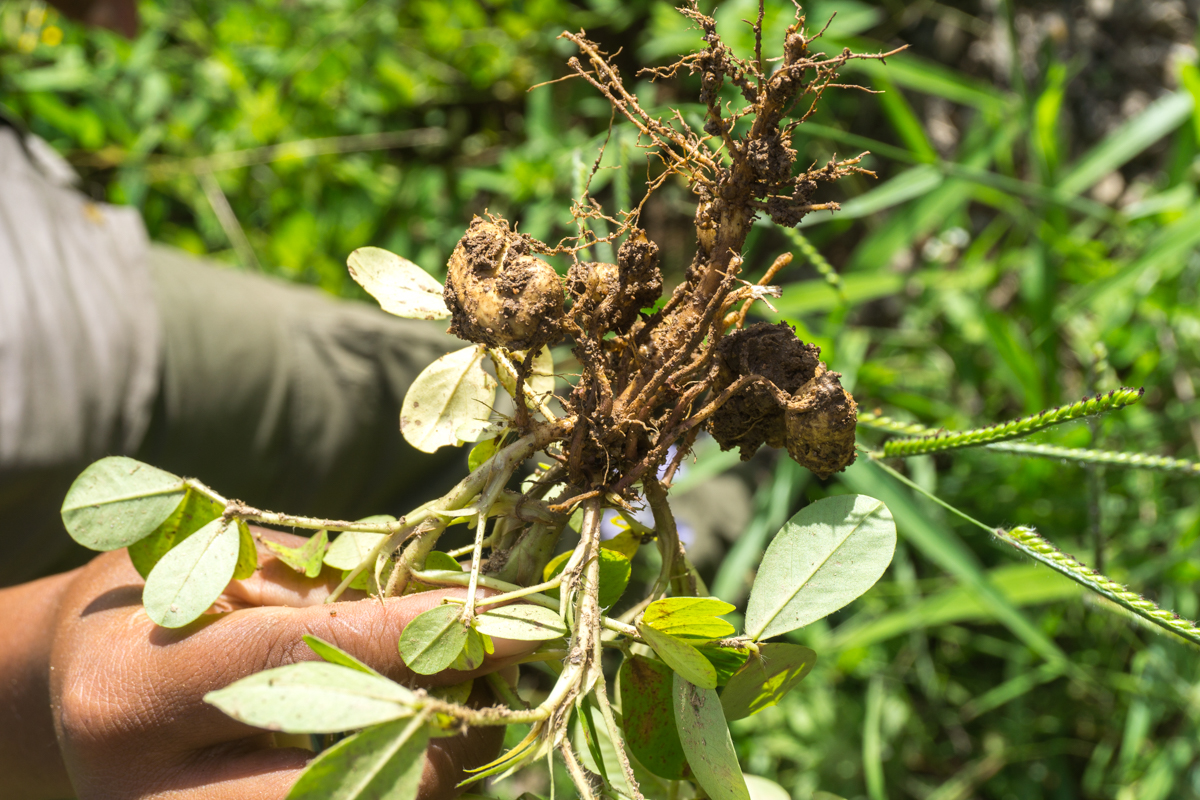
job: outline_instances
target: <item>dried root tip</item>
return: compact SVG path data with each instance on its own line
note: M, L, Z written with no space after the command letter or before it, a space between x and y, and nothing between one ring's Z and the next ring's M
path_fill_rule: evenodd
M513 232L504 219L486 220L476 216L450 257L444 299L452 315L450 332L468 341L520 350L535 349L560 339L565 295L558 277L550 265L529 253L545 247L531 237Z
M618 251L618 265L593 262L581 262L572 267L567 276L568 291L575 301L570 314L581 327L602 334L608 331L626 333L638 319L640 310L653 305L662 294L662 277L659 268L659 248L639 229L635 229Z
M730 334L718 345L716 359L718 373L713 389L717 395L744 375L759 375L770 381L779 392L754 382L734 394L710 419L707 428L724 450L739 446L743 460L750 458L762 444L787 450L793 459L823 479L848 466L855 458L854 438L857 407L852 397L839 385L840 374L828 371L819 359L819 347L798 341L791 326L760 323Z

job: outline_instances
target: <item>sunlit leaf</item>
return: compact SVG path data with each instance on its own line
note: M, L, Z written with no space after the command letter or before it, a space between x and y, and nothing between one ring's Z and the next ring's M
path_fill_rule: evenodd
M681 639L709 641L729 637L735 633L734 626L719 617L735 610L735 606L717 598L673 597L655 601L648 606L642 618L643 623L661 632Z
M673 679L673 694L672 705L681 744L693 773L693 778L705 791L712 800L751 800L731 739L727 723L723 715L720 700L715 690L694 685L678 672Z
M266 547L288 566L299 573L310 578L315 578L320 574L328 541L326 531L320 530L306 541L302 546L294 548L268 540L264 541Z
M463 571L460 563L446 553L439 551L432 551L427 555L424 566L424 570Z
M409 716L414 713L414 695L410 690L388 679L337 664L309 661L263 671L242 679L223 689L208 693L203 699L235 719L255 727L292 733L330 733L356 729Z
M526 384L532 393L536 396L541 397L553 392L555 387L554 366L551 350L547 347L541 350L534 359L531 372L527 379ZM497 375L501 384L511 397L516 395L515 374L509 373L502 364L497 364ZM524 351L509 352L510 362L515 368L519 367L525 356Z
M237 524L239 536L239 543L238 554L233 575L233 580L245 580L254 574L258 566L258 555L254 537L245 521L238 519Z
M486 438L481 441L472 448L468 455L468 469L472 472L480 467L494 455L497 451L497 438Z
M215 602L233 577L237 565L241 539L239 525L233 520L220 518L210 522L164 556L156 565L147 578L143 593L143 603L150 618L159 625L170 628L180 627L197 619Z
M115 456L102 459L92 464L77 477L66 495L61 510L64 525L75 541L93 550L107 551L125 547L155 532L184 501L186 486L181 478L127 457Z
M697 649L713 666L716 673L718 686L723 685L744 665L750 655L750 647L742 646L735 647L727 646L718 646L714 644L698 644Z
M406 625L399 640L398 649L406 665L415 672L427 675L439 672L449 667L463 650L467 641L469 628L461 619L463 610L459 605L440 605L423 612Z
M384 311L401 317L432 320L445 319L451 315L443 300L443 286L422 268L397 255L376 247L364 247L351 252L347 262L351 276L370 294L377 300Z
M760 564L747 606L745 629L747 635L757 640L771 637L802 627L839 609L862 594L878 580L891 562L896 540L896 529L891 514L883 502L864 495L841 495L822 499L807 506L790 519L768 547Z
M568 631L557 613L545 607L529 604L520 604L501 607L481 613L476 617L475 624L477 630L490 636L515 640L532 641L556 639L567 635Z
M732 676L721 693L721 701L726 719L730 721L746 717L775 704L810 672L816 660L816 653L809 648L797 645L781 643L768 643L760 646L760 655L750 657L742 668Z
M677 673L685 678L689 682L708 689L715 689L717 685L716 672L710 662L693 646L683 641L662 633L640 622L637 628L639 633L661 659Z
M484 371L480 362L484 350L473 345L440 357L419 374L405 395L401 411L401 431L407 441L419 450L431 453L442 447L474 439L465 428L472 426L476 436L486 427L495 401L496 381Z
M791 794L781 786L773 781L754 775L742 774L751 800L791 800ZM817 800L816 794L812 800Z
M222 515L224 507L192 489L188 489L183 502L152 534L128 546L128 555L135 568L144 579L148 577L153 568L167 552L208 523Z
M619 553L631 561L636 555L641 544L641 537L635 534L630 531L626 530L614 537L601 542L601 548L613 551Z
M601 548L599 552L599 584L598 603L603 608L610 608L619 600L628 585L632 571L631 561L616 550ZM547 582L562 572L573 551L569 551L557 556L548 563L544 570L544 578ZM545 592L552 597L558 598L558 589Z
M366 532L346 531L339 534L329 546L323 557L324 563L337 569L349 570L357 566L370 555L373 550L384 538L384 534Z
M353 656L332 644L312 635L305 634L302 638L317 655L327 662L354 669L372 675L379 675L379 673Z
M428 725L413 721L401 719L369 728L339 742L316 757L309 765L288 794L286 800L416 800L425 764L425 752L428 742Z
M619 677L623 725L627 744L634 757L653 774L669 780L680 780L688 777L690 772L679 738L672 707L673 697L673 670L665 664L636 654L627 658L621 666Z

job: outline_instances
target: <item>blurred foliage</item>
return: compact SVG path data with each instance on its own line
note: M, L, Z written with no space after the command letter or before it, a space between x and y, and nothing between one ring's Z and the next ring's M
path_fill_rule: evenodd
M1200 70L1196 67L1195 20L1183 3L829 2L809 7L810 21L838 13L825 38L828 49L914 45L885 66L859 61L846 77L884 93L832 92L795 141L809 161L867 149L879 179L839 183L843 211L806 218L800 230L841 276L838 288L803 254L784 273L780 315L817 344L865 409L958 430L999 421L1127 384L1148 389L1138 407L1034 436L1033 441L1196 459L1200 441L1200 199ZM609 108L577 80L525 91L566 74L560 30L582 28L620 56L625 75L699 45L695 32L665 4L603 0L228 3L217 0L142 4L144 31L135 42L68 24L28 1L0 3L0 100L72 160L94 194L141 207L154 238L353 295L343 267L345 253L365 243L388 247L437 272L473 213L502 212L542 239L572 234L569 209L608 130ZM711 574L717 594L738 600L768 538L801 502L844 490L875 494L894 508L902 540L893 569L868 596L794 638L820 653L817 669L782 705L733 725L745 768L777 780L801 800L818 788L852 798L1112 798L1146 800L1200 797L1200 660L1189 646L1142 628L1042 568L1020 562L948 512L864 463L823 485L790 464L758 460L746 468L758 487L754 519ZM990 525L1031 524L1070 553L1188 617L1200 615L1200 493L1192 476L1024 458L982 449L896 462L915 483ZM610 208L637 200L648 167L628 127L616 127L592 193ZM643 220L676 267L691 255L692 238L687 188L671 185L649 204ZM692 83L637 84L644 101L695 117ZM762 266L798 243L764 222L750 241L748 264ZM745 49L753 2L729 0L717 17ZM697 483L737 460L702 445L687 480ZM770 0L768 43L791 18L791 4Z

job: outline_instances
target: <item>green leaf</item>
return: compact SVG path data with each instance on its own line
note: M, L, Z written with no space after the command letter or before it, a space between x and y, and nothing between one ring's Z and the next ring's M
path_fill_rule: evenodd
M506 606L478 614L475 621L476 630L490 636L508 639L527 641L549 640L566 636L568 632L557 612L544 607L528 604Z
M604 540L600 543L601 548L613 551L619 553L631 561L636 555L641 545L641 537L628 530L624 530L616 536L610 539Z
M750 716L767 707L777 704L779 700L810 672L816 660L816 653L809 648L797 645L781 643L769 643L760 646L760 655L750 657L742 668L731 677L720 696L725 718L730 721Z
M450 668L462 671L472 671L482 666L487 651L485 638L477 631L468 627L465 641L461 650L451 663Z
M408 667L419 674L435 674L450 666L463 650L468 638L468 626L461 620L463 609L459 605L440 605L423 612L406 625L398 642L398 648L401 656Z
M469 471L475 471L493 456L497 451L497 445L498 439L494 437L492 438L485 438L473 447L468 454L468 465Z
M755 640L772 637L804 626L837 610L862 594L880 578L890 563L895 548L896 530L891 514L883 502L863 495L840 495L819 500L807 506L790 519L768 547L761 563L748 601L745 630Z
M383 310L400 317L432 320L445 319L451 315L443 300L443 286L427 272L417 265L397 255L377 247L363 247L352 252L347 261L351 277L378 301Z
M152 534L166 521L185 499L186 486L181 478L130 458L118 456L101 459L87 467L72 484L64 500L61 511L64 524L74 541L94 550L107 551L125 547Z
M729 637L735 633L734 626L718 617L736 610L734 606L717 598L673 597L655 601L648 606L643 616L642 622L663 633L682 639L709 641Z
M744 773L743 777L751 800L791 800L791 794L779 784L765 778ZM815 794L813 800L817 800Z
M485 429L495 401L496 381L484 371L480 362L484 349L473 345L440 357L419 374L405 395L401 411L401 431L406 441L423 452L431 453L445 446L457 445L461 441L471 440L470 429L477 435Z
M258 565L257 549L254 538L247 524L242 520L238 520L239 546L237 559L233 576L234 580L244 580L252 576L256 570Z
M410 716L414 713L414 695L410 690L390 680L341 665L310 661L263 671L242 679L223 689L208 693L203 699L230 716L249 725L269 730L293 733L330 733L351 730Z
M265 540L266 547L277 555L281 561L294 570L309 578L315 578L320 574L328 541L326 530L320 530L306 541L302 546L294 548L271 541Z
M147 579L143 593L143 603L150 618L162 627L177 628L192 622L204 613L217 599L233 577L237 565L241 539L239 527L233 520L219 518L210 522L168 553L157 563Z
M726 684L730 679L746 662L751 654L749 647L743 646L738 647L720 646L708 644L699 644L696 649L714 666L716 674L718 686Z
M151 535L128 546L128 554L135 568L144 579L148 577L153 568L165 554L209 522L221 516L225 508L201 493L189 488L182 503Z
M672 708L673 694L673 670L664 663L638 655L633 655L625 659L620 669L619 680L624 733L630 752L646 769L655 775L670 780L680 780L689 777L690 771L679 737Z
M415 800L425 765L425 752L428 742L428 726L421 721L397 720L370 728L341 741L319 755L311 762L287 796L286 800Z
M603 608L610 608L620 599L629 582L632 570L631 561L620 552L602 547L599 551L599 584L598 603ZM569 551L555 557L544 568L544 578L547 582L562 572L573 551ZM558 598L558 589L546 591L547 596Z
M446 553L439 551L432 551L427 555L423 570L427 570L463 571L461 565L452 557Z
M302 638L317 655L327 662L357 670L364 673L382 677L379 673L353 656L332 644L312 635L305 634Z
M337 569L349 570L355 568L368 556L384 537L384 534L366 532L346 531L338 535L329 546L323 558L325 564Z
M637 628L641 636L654 650L657 655L677 673L685 678L689 682L708 689L715 689L717 682L715 669L707 659L693 646L685 642L662 633L647 625L639 623Z
M705 791L712 800L750 800L749 795L722 711L720 700L715 690L694 685L677 672L673 680L672 706L681 744L693 772L694 779Z

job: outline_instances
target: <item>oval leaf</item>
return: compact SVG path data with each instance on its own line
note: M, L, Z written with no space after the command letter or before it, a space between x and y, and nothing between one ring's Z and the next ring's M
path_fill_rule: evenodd
M452 557L446 553L441 551L432 551L427 556L425 561L424 570L433 570L454 572L455 571L462 572L462 565Z
M65 497L61 510L64 526L75 541L93 550L106 551L125 547L152 534L166 521L185 499L186 486L181 478L130 458L118 456L102 459L90 465L76 478Z
M882 501L862 495L843 495L821 499L807 506L788 521L766 550L758 570L748 603L745 630L755 640L776 636L809 624L841 608L862 594L878 580L891 562L896 542L896 530L892 515Z
M341 741L319 755L311 762L287 796L286 800L412 800L416 798L425 764L425 753L428 742L428 725L417 721L397 720L370 728Z
M730 721L747 717L776 703L809 673L816 661L816 653L809 648L797 645L778 643L769 643L760 646L760 655L750 657L741 669L732 676L720 696L725 718Z
M633 654L623 662L619 675L623 727L630 752L645 768L655 775L670 780L680 780L688 777L690 772L679 737L672 708L673 688L673 671L665 663Z
M632 569L630 559L620 552L602 547L599 551L599 582L598 603L603 608L609 608L616 604L628 586ZM562 572L573 551L569 551L557 556L548 563L543 572L544 578L547 582ZM557 588L546 592L547 595L555 598L559 597Z
M746 783L751 800L791 800L791 794L780 785L768 779L744 773L743 778ZM818 800L815 794L812 800Z
M468 627L465 641L459 653L451 663L449 668L462 671L473 671L482 666L487 650L485 637L475 630Z
M317 655L326 662L354 669L361 672L382 677L379 673L353 656L332 644L312 635L305 634L302 638Z
M479 614L475 621L476 630L489 636L515 640L532 641L556 639L567 635L567 630L557 612L541 606L522 604L502 607Z
M470 427L476 436L486 427L495 401L496 381L483 370L481 363L482 349L475 345L442 356L428 366L415 380L404 398L401 413L401 431L406 441L419 450L431 453L442 447L471 439Z
M325 564L338 569L349 570L354 568L367 558L372 551L384 537L384 534L352 531L344 531L336 537L325 553L323 560Z
M336 664L313 661L299 663L264 671L242 679L223 689L208 693L203 699L230 716L249 725L269 730L293 733L334 733L373 725L413 715L414 695L410 690L388 679Z
M129 545L128 552L131 561L143 579L147 578L160 559L169 551L205 525L222 515L224 507L192 489L187 489L184 500L172 514L149 536Z
M381 248L365 247L353 251L348 258L349 271L354 280L378 301L383 310L400 317L432 320L445 319L451 315L443 300L443 286L420 266Z
M711 663L692 645L662 633L647 625L638 624L638 631L659 657L677 673L685 678L689 682L708 689L715 689L717 685L716 672Z
M673 711L683 750L693 771L693 778L706 792L711 800L751 800L732 742L727 724L723 715L719 698L714 690L693 685L677 672L673 680Z
M733 605L714 597L703 598L691 597L672 597L656 601L648 606L643 616L643 622L661 632L678 638L708 641L729 637L735 633L734 627L719 616L736 610Z
M220 518L210 522L168 553L157 563L147 579L143 594L143 603L150 618L159 625L170 628L180 627L197 619L215 602L233 577L237 565L241 541L240 526L232 520Z
M309 538L302 546L294 548L264 539L265 546L288 566L297 572L309 578L315 578L320 574L327 545L327 531L319 530L316 534Z
M423 612L406 625L398 642L398 649L406 665L415 672L427 675L437 673L450 666L464 649L468 636L468 628L461 618L463 611L460 605L440 605Z

